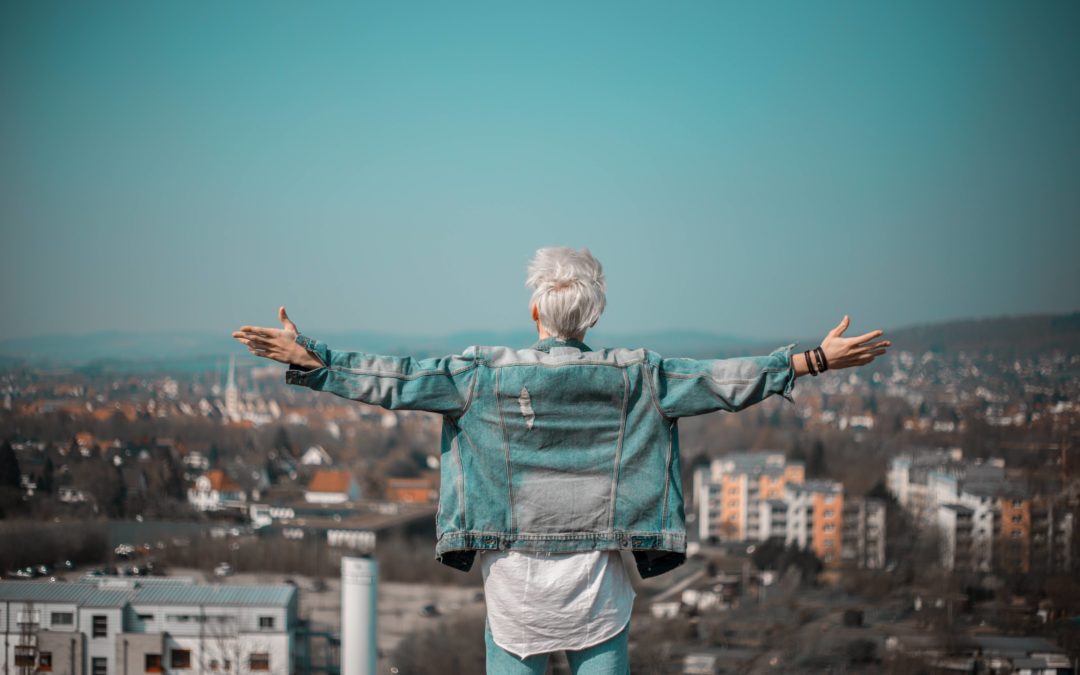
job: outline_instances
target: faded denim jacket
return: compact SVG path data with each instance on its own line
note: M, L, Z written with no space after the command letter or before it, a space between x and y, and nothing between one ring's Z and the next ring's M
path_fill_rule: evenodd
M664 358L651 350L618 348L593 351L583 341L546 338L523 350L499 346L470 346L458 355L422 359L333 350L324 343L301 334L295 340L318 358L323 366L306 371L290 365L285 382L394 410L422 410L442 414L439 504L436 519L436 558L446 565L469 571L477 550L519 550L561 552L616 549L631 550L642 578L664 573L685 561L686 540L677 419L717 411L738 411L777 393L790 401L795 377L789 344L765 356L718 359Z

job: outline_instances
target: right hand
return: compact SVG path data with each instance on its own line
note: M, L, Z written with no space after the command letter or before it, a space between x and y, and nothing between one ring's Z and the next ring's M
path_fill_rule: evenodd
M825 354L829 370L848 368L869 364L877 357L883 355L891 342L884 340L870 342L883 334L883 330L877 330L855 337L846 338L842 336L850 324L849 317L845 315L840 324L829 332L821 343L821 347Z

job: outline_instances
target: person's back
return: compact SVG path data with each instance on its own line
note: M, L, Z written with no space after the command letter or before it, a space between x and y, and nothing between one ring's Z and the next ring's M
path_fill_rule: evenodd
M446 357L423 359L339 351L300 333L281 307L282 330L245 326L233 335L258 355L290 364L285 381L387 408L425 410L443 415L436 555L442 563L468 571L478 551L483 552L485 587L489 593L488 672L543 672L546 654L527 655L534 647L575 649L570 660L575 672L626 672L629 610L634 596L617 551L631 550L642 578L663 573L684 562L686 549L677 419L719 410L737 411L777 393L789 400L796 376L869 363L889 346L887 341L871 343L880 330L854 338L841 337L848 324L847 316L815 350L792 359L791 344L765 356L718 359L665 358L647 349L591 349L583 340L604 309L606 289L601 267L588 251L540 249L529 266L528 285L534 290L531 308L539 339L530 349L476 346Z

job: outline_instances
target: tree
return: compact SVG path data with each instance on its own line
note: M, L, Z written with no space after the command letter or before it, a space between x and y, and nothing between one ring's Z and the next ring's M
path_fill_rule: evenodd
M823 442L818 438L814 443L811 450L809 461L806 468L806 472L809 477L820 478L828 476L828 470L825 455L825 450Z
M0 487L9 487L18 489L21 484L21 472L17 458L10 440L6 440L0 448Z
M55 468L51 456L47 456L43 468L38 487L44 494L52 494L54 487L54 478Z

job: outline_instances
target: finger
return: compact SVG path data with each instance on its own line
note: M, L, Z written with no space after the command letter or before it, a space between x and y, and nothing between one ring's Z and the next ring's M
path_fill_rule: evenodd
M295 323L291 321L288 316L284 304L279 309L279 318L283 325L286 330L289 330L294 332L298 332Z
M234 333L234 337L242 337L251 339L274 340L278 338L281 331L277 329L273 329L273 332L268 332L264 330L246 331L238 331Z
M847 316L846 314L839 324L833 329L829 332L829 336L833 337L837 337L843 334L843 333L848 327L850 323L848 314Z
M274 348L275 344L256 338L242 337L238 337L237 340L251 348L268 349Z
M281 332L280 329L263 327L249 326L242 326L238 332L248 333L265 337L274 337Z
M871 342L860 345L851 351L856 354L877 350L883 350L891 345L891 343L887 341L879 341L875 342Z
M862 345L867 342L882 335L884 331L880 330L876 330L851 339L855 345Z

